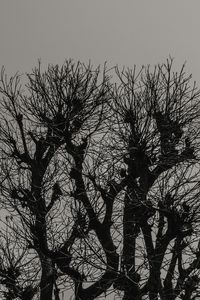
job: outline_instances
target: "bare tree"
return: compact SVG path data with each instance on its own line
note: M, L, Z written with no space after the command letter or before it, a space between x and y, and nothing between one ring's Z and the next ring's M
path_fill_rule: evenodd
M124 291L124 299L146 299L162 299L193 299L193 293L198 291L199 273L199 252L198 245L199 223L199 167L198 163L199 139L199 92L195 85L190 85L190 76L186 77L183 66L179 73L172 71L172 60L168 60L166 64L156 66L152 72L148 66L137 75L135 69L121 72L116 70L121 83L114 91L114 108L116 112L118 128L116 134L118 141L121 141L121 154L124 150L123 157L124 165L121 171L122 176L128 179L124 200L123 230L122 273L114 286ZM192 283L188 290L188 281Z
M106 70L101 73L99 68L93 70L90 65L86 66L80 63L75 64L71 61L67 61L63 67L50 66L47 72L41 73L40 65L28 76L27 91L23 93L20 83L20 79L18 75L8 80L3 69L1 76L1 92L3 96L1 103L1 153L2 181L1 185L4 207L11 207L19 217L24 233L24 237L27 243L27 247L36 251L40 264L40 299L52 299L53 290L58 291L56 281L58 277L57 268L64 274L68 275L76 282L76 291L84 275L69 266L72 256L70 249L79 235L80 222L85 222L80 212L75 207L77 202L82 201L90 220L94 219L95 214L88 198L82 195L84 184L82 177L82 165L85 151L92 137L101 127L102 119L106 117L105 103L107 102L109 86ZM73 181L69 182L77 174L81 174L77 181L77 195L70 200ZM70 206L75 215L72 221L70 217ZM65 157L66 163L64 173L62 161ZM66 185L65 191L62 192L62 185Z
M135 68L131 70L115 70L118 78L117 84L112 84L105 66L102 70L68 60L62 67L50 66L46 72L42 71L40 65L27 75L26 90L20 84L20 75L7 79L3 69L1 76L1 123L0 128L1 150L1 206L11 213L13 222L17 220L18 228L10 243L14 243L17 237L23 245L25 256L19 263L23 271L23 264L26 260L34 281L30 282L24 270L24 277L28 281L21 287L31 287L34 296L39 290L41 300L60 299L60 293L68 288L74 288L74 298L78 300L91 300L110 292L119 293L124 300L133 299L185 299L195 299L199 294L199 280L200 252L198 239L200 210L199 199L199 90L190 84L192 78L185 75L184 67L178 72L173 72L171 59L164 64L156 66L152 71L150 67L143 68L137 73ZM19 289L19 279L12 282L12 286ZM5 299L17 299L22 293L22 289L18 295Z

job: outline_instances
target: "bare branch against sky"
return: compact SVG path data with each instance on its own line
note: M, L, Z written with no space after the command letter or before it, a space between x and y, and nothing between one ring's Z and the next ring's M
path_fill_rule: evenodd
M199 36L200 20L199 14L200 8L200 2L196 0L189 1L185 0L153 0L149 1L141 0L100 0L74 0L19 0L15 1L9 0L0 0L0 67L4 65L8 74L29 72L37 64L37 60L41 59L43 66L49 63L62 64L64 60L70 58L88 63L90 59L94 65L102 64L107 60L109 67L114 65L134 67L135 63L138 67L149 64L153 65L163 61L170 55L175 58L175 64L181 65L187 60L187 72L193 74L193 79L197 81L198 87L200 82L200 40Z

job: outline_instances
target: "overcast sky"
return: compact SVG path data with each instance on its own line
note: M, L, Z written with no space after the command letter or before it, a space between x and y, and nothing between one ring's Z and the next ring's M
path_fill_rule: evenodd
M116 64L128 66L157 63L162 62L170 55L175 58L179 65L186 60L188 72L192 72L195 80L200 83L200 0L96 0L0 0L0 66L5 65L8 73L31 71L39 58L45 63L62 63L67 58L88 62L90 58L94 65L108 61L111 65Z
M169 55L173 56L179 66L187 60L187 70L192 73L194 78L200 87L200 0L195 0L0 0L0 68L3 64L9 74L19 71L21 73L30 71L37 63L40 58L44 64L51 63L63 63L65 59L72 58L87 63L90 59L94 65L102 64L106 61L111 65L117 64L131 67L135 64L139 66L147 64L155 64L159 62L164 62Z

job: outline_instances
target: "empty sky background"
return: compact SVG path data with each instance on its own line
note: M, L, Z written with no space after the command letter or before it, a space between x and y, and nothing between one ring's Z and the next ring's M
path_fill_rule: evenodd
M200 88L200 0L195 0L0 0L0 67L4 65L8 74L14 74L17 70L21 73L30 72L40 58L43 64L52 63L62 64L67 57L87 63L90 59L94 65L101 64L107 61L110 66L116 64L131 67L135 64L139 66L163 62L170 55L174 58L178 67L187 60L187 71L192 73Z
M135 63L139 67L144 64L154 64L164 61L170 55L175 58L177 66L187 60L187 71L193 73L193 78L200 84L200 0L195 0L68 0L0 0L0 66L5 65L8 74L19 72L30 72L40 58L45 66L48 63L57 63L62 64L67 57L87 63L90 59L94 65L101 64L108 60L109 65L117 64L132 67Z

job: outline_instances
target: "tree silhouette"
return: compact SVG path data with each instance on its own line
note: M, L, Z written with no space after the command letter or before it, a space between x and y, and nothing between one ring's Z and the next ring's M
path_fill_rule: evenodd
M2 235L7 243L2 244L2 260L4 256L11 257L9 261L0 271L0 283L4 299L32 299L39 294L41 300L60 299L61 292L73 288L75 300L91 300L109 293L119 294L120 299L163 299L195 299L199 294L199 270L200 266L199 231L200 206L199 201L199 99L200 93L195 84L191 85L191 76L186 77L184 65L179 72L173 72L173 62L170 58L167 62L154 68L144 67L137 73L135 69L121 70L115 68L117 83L113 84L110 76L111 72L106 70L106 66L102 69L67 60L63 66L50 66L43 72L40 63L27 77L25 88L21 86L20 76L16 75L8 79L3 68L1 75L1 117L0 124L1 154L1 206L8 216L7 231L2 229ZM10 256L16 244L22 251ZM12 265L12 276L7 276Z

